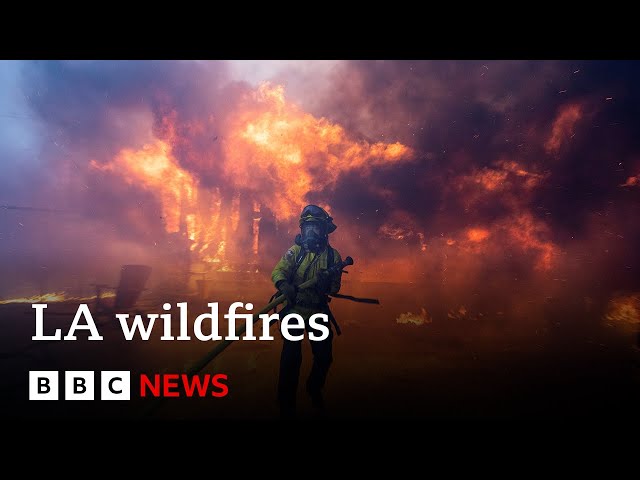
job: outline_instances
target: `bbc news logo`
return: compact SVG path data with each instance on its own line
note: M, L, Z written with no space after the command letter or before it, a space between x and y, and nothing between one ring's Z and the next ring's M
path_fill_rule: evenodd
M64 371L64 400L94 400L95 388L95 371ZM58 400L60 396L59 371L29 371L29 400ZM130 400L130 371L100 371L100 400Z
M152 375L141 374L139 381L139 397L177 397L212 396L218 398L225 397L229 391L226 374L217 374L191 375L172 373L165 373ZM65 400L94 400L96 390L95 371L64 371L64 396L61 395L59 371L29 371L29 400L57 400L61 397ZM131 400L131 375L129 371L101 371L99 376L100 388L100 400Z

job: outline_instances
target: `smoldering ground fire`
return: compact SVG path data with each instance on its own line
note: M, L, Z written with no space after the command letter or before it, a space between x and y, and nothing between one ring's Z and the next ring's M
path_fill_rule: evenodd
M74 288L130 259L154 265L157 277L188 282L204 272L266 273L294 238L297 212L307 203L317 203L330 210L340 224L333 241L346 251L357 252L356 281L405 282L447 304L439 318L478 297L487 299L483 307L488 310L498 291L503 298L493 312L520 308L522 288L542 303L561 293L609 299L619 291L634 290L639 257L634 248L640 231L632 213L638 211L638 141L633 134L633 109L639 101L628 87L639 73L625 70L626 77L605 74L623 66L604 62L408 62L342 62L317 81L305 77L306 84L287 83L287 72L254 84L230 79L228 62L37 62L24 65L22 83L24 94L47 139L40 153L40 163L28 171L13 165L3 183L30 182L33 187L5 200L7 204L46 205L73 212L69 215L39 215L3 210L4 254L21 281L2 284L3 298ZM419 298L411 309L419 313L426 298ZM48 278L45 287L35 279Z

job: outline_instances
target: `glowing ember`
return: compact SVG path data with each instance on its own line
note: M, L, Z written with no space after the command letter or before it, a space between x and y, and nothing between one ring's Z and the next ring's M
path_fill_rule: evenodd
M58 292L56 293L49 293L27 297L20 297L2 300L0 300L0 304L7 304L28 303L32 304L41 303L72 302L81 302L93 300L97 298L96 296L80 297L72 296L68 298L64 292ZM101 298L115 298L115 293L111 292L106 292L101 294Z
M489 238L490 233L488 230L481 228L474 228L467 230L467 237L469 241L476 242L482 242Z
M418 239L419 237L421 251L423 251L423 252L427 250L427 245L424 234L420 232L418 234Z
M636 175L638 176L632 176L627 179L625 183L620 185L622 187L629 187L640 186L640 175Z
M625 296L619 296L612 299L609 303L604 318L609 321L624 324L631 324L633 325L640 324L640 292Z
M462 305L456 310L452 310L448 312L448 318L456 320L467 318L468 311L467 311L466 307Z
M487 190L494 191L502 188L507 178L508 173L506 171L502 171L485 168L483 170L475 174L473 180L477 183L481 185Z
M432 317L428 313L424 307L421 307L421 313L417 314L410 312L403 313L396 319L396 323L401 324L409 324L420 325L432 323Z
M473 312L468 309L463 305L459 305L461 306L456 309L449 310L449 314L448 312L446 316L452 320L470 320L475 322L481 320L484 316L484 314L479 312ZM502 312L498 312L498 315L502 315Z

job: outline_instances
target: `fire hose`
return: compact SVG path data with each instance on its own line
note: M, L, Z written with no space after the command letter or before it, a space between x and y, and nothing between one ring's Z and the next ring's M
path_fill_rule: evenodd
M196 375L236 340L231 340L225 339L219 343L202 357L185 369L183 373L189 376ZM253 313L252 322L254 324L260 319L260 315L265 314L269 312L287 300L286 295L282 294L274 299L257 312ZM347 256L344 261L337 263L323 272L330 275L340 272L346 267L355 263L351 256ZM319 281L317 276L297 286L299 290L312 287ZM148 415L154 412L162 403L165 397L158 397L156 402L153 403L146 413ZM238 327L236 335L240 336L246 331L246 323ZM275 323L275 320L271 320L270 324Z

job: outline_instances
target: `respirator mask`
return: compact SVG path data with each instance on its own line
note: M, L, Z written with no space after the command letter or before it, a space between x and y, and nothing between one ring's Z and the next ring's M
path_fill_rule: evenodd
M296 236L296 243L306 249L305 250L317 253L321 252L326 247L327 241L327 235L323 226L320 222L314 222L312 221L303 223L301 227L301 233Z

